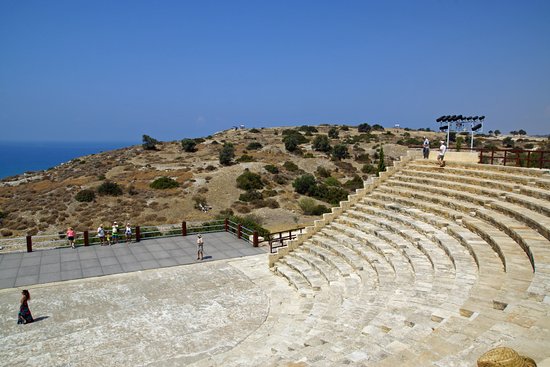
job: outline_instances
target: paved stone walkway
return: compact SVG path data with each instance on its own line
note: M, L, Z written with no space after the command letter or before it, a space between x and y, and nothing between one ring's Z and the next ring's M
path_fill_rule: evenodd
M138 243L120 243L110 246L96 246L42 250L29 253L10 253L0 254L0 289L17 287L122 273L180 265L196 263L196 235L143 240ZM250 244L226 232L203 234L205 244L204 261L208 261L232 258L267 253L265 248L255 248Z

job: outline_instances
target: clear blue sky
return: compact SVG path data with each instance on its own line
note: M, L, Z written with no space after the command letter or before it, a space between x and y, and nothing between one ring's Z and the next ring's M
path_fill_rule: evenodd
M423 127L437 128L435 118L445 114L486 115L485 131L497 129L504 131L523 129L529 133L550 134L550 1L423 1L118 1L114 0L24 1L0 0L0 120L2 140L107 140L140 141L143 133L161 140L171 140L208 135L241 123L253 127L332 123L345 124L378 123L384 126Z

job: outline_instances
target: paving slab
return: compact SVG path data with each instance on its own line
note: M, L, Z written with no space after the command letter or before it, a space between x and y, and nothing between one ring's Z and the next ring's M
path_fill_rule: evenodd
M4 253L0 255L0 289L23 285L28 285L121 273L140 270L191 264L196 262L196 235L184 237L178 236L166 238L144 240L138 243L120 243L109 246L96 245L87 247L78 245L75 249L68 247L44 250L38 250L31 253ZM254 248L247 241L239 240L230 233L203 234L205 242L205 257L210 261L266 253L265 248Z

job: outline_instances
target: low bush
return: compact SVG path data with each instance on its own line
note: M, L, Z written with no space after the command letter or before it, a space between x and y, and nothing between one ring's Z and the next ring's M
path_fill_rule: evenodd
M75 200L81 202L90 202L94 201L95 197L95 192L92 190L88 189L84 189L80 191L75 195Z
M258 150L262 148L263 147L261 143L257 142L251 142L253 143L249 143L246 148L248 150Z
M254 158L252 156L244 154L236 160L236 161L240 163L247 162L253 162L254 160Z
M121 187L116 183L109 181L104 181L97 189L98 194L102 195L113 196L118 196L123 194L123 191Z
M252 172L246 169L241 175L237 177L236 182L237 180L237 187L243 190L263 189L264 185L260 175Z
M179 183L173 179L169 177L164 176L154 180L150 185L151 188L156 189L167 189L179 187Z
M297 172L299 169L299 167L294 163L290 161L286 161L283 165L283 166L287 171L292 172Z
M182 149L186 152L194 152L197 150L196 147L197 144L195 140L193 139L185 139L181 140Z
M364 187L364 183L361 177L357 175L354 175L353 178L344 183L344 187L350 191L359 189Z
M303 198L299 201L299 205L301 209L305 215L321 215L325 213L331 212L331 209L324 205L319 204L316 204L314 200L310 198Z
M341 185L340 181L336 178L331 176L329 177L328 177L324 180L324 184L330 186L340 187Z
M262 193L256 190L249 190L244 193L240 194L239 199L240 201L247 202L252 202L257 200L261 200L263 198Z
M275 174L279 173L279 168L273 165L269 164L264 166L264 169L270 173Z

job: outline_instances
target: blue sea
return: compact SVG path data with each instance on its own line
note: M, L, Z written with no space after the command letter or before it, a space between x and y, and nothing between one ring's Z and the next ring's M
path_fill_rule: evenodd
M30 171L44 170L59 165L59 164L81 156L98 153L139 144L141 142L12 142L0 142L0 179Z

